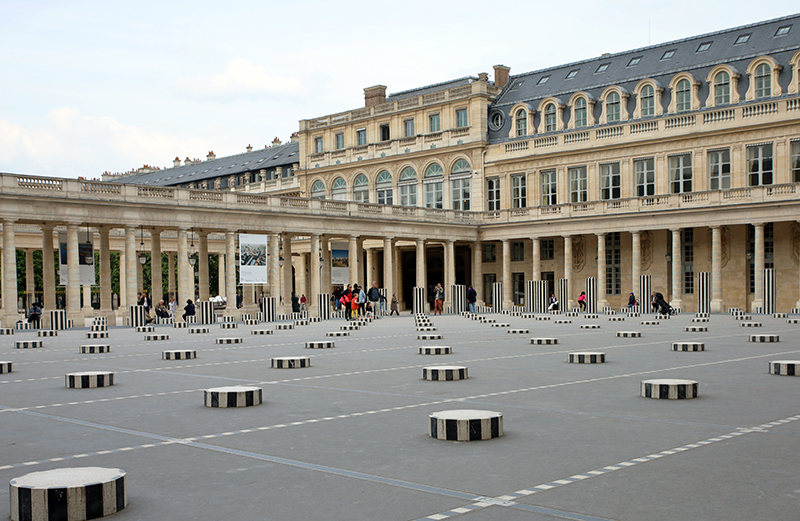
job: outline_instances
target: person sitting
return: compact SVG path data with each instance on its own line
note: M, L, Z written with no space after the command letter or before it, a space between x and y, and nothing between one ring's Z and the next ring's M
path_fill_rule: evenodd
M162 318L170 318L170 314L163 300L160 300L155 310L157 317Z
M184 313L182 317L185 322L187 317L188 316L195 316L195 306L192 301L191 299L187 299L187 304L184 308L185 313Z
M559 302L555 295L556 294L552 294L550 298L548 310L558 310L559 308Z
M38 303L39 302L34 302L30 308L29 313L28 322L33 325L34 328L39 329L40 325L40 321L42 310Z
M637 305L636 299L633 292L629 293L629 298L627 306L627 308L631 308L636 305Z
M581 292L577 300L577 301L580 306L582 311L586 311L586 303L587 297L585 293L586 292Z

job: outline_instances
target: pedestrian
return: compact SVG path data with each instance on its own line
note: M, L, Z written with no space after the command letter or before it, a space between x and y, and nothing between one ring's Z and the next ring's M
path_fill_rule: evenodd
M32 324L36 330L40 328L40 320L42 311L40 306L38 302L33 302L29 310L28 323Z
M398 299L395 293L394 295L393 293L390 306L391 311L389 317L393 314L397 314L399 317L398 304Z
M358 304L359 316L365 316L365 311L367 299L367 296L362 286L358 286Z
M577 301L580 306L582 311L586 311L586 299L587 299L586 295L584 291L582 291L579 296L577 300Z
M360 306L359 299L359 287L355 284L353 290L351 297L350 305L351 311L351 319L356 320L359 316L359 310Z
M442 283L438 283L434 289L434 316L438 312L439 316L442 314L442 310L444 298L444 290L441 284Z
M187 299L186 303L188 304L184 307L184 313L182 317L184 321L187 321L187 317L191 316L195 316L195 306L192 300L191 299Z
M381 315L385 315L386 313L386 297L382 294L380 295L379 306Z
M476 309L477 293L471 284L467 293L467 300L470 313L476 314Z
M300 308L299 299L294 291L291 292L291 297L292 313L296 313L300 312Z
M170 315L173 319L173 320L177 318L177 303L176 298L174 295L169 302L169 307Z
M370 289L367 296L374 316L377 316L379 307L379 303L381 299L381 295L378 289L375 281L374 280Z
M306 309L306 304L307 300L305 295L303 294L302 293L300 300L300 311L305 311Z

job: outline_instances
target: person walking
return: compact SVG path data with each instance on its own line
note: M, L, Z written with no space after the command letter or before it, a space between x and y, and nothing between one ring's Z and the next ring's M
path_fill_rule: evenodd
M471 284L467 293L467 297L468 307L471 314L476 314L476 309L477 293Z
M372 310L373 316L378 316L379 304L381 297L380 293L378 289L375 281L373 281L372 285L368 292L367 297L369 301Z
M170 315L173 319L173 320L177 318L177 304L176 297L173 296L169 303L169 309Z
M298 313L300 312L300 308L299 299L294 291L292 291L291 294L291 300L292 312L294 313Z
M398 299L396 294L393 294L391 300L390 308L391 310L389 316L393 314L397 314L399 317L398 304Z
M433 314L435 315L438 310L438 314L442 315L442 310L444 298L444 290L441 284L442 283L438 283L434 289L434 310Z
M305 311L306 309L306 304L307 300L305 295L303 293L300 298L300 311Z

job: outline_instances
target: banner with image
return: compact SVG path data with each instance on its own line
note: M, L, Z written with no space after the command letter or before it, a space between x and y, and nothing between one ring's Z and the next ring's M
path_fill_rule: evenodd
M78 251L80 274L80 285L96 285L94 259L93 242L92 244L93 235L87 232L78 231ZM67 249L67 244L66 233L60 231L59 236L59 271L60 285L66 286L68 282Z
M239 257L240 261L239 278L240 284L268 284L268 272L269 272L267 259L268 245L268 235L246 234L239 234Z
M349 282L349 252L348 243L344 242L333 242L331 245L331 284L336 285L342 285L346 286Z

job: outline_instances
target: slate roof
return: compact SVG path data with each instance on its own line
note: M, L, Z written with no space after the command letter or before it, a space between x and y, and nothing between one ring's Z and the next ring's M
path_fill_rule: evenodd
M458 87L470 84L479 79L476 77L469 76L417 88L390 94L387 97L386 101L388 102L426 94L437 91Z

